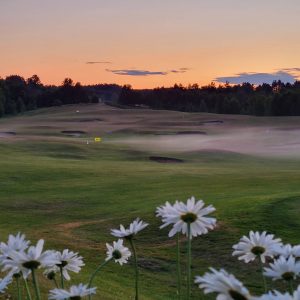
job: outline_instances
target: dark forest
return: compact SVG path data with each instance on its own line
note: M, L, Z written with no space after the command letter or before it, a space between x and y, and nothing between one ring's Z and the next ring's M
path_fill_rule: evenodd
M292 84L275 81L271 84L264 84L256 86L249 83L244 83L240 85L234 85L226 84L217 86L213 82L209 85L200 87L196 84L190 85L186 87L179 84L169 88L162 87L153 89L141 90L135 90L129 85L121 86L114 84L101 84L84 86L79 83L74 83L72 79L66 77L60 86L43 85L38 76L34 75L27 79L17 75L13 75L0 80L0 117L6 115L12 115L39 108L81 103L97 103L102 102L123 107L147 107L153 109L175 110L189 112L204 112L226 114L241 114L263 116L300 116L300 84L299 80Z

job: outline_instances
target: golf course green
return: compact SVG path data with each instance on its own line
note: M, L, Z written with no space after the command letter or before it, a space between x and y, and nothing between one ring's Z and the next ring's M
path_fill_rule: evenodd
M81 273L72 276L72 283L87 282L92 271L106 258L106 243L115 240L109 230L122 224L127 225L137 217L149 223L148 227L137 236L136 244L139 258L141 299L146 300L176 299L176 240L168 238L168 229L159 230L160 220L154 216L156 207L168 201L185 200L192 196L216 207L217 228L208 234L192 240L192 275L201 275L211 266L225 269L244 282L253 293L263 292L259 263L245 264L232 257L232 245L251 230L267 231L273 233L288 243L300 243L300 117L258 117L158 111L143 109L121 109L100 104L74 105L37 110L19 116L0 119L0 241L6 241L9 233L23 232L34 243L41 238L45 239L47 249L62 250L66 248L81 253L86 264ZM134 299L134 275L133 260L129 264L121 266L111 262L96 277L97 299ZM182 236L182 267L184 271L185 263L186 239ZM200 299L201 292L195 284L192 299ZM52 282L40 278L40 284L52 288ZM100 142L95 142L95 137L102 137ZM210 295L204 299L214 299Z

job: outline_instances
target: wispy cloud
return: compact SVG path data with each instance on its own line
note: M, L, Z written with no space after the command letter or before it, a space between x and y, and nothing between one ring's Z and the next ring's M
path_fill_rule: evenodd
M300 68L299 67L295 67L293 68L285 68L278 70L280 71L287 72L293 74L291 73L298 74L300 72Z
M113 70L107 69L106 71L113 73L117 75L137 76L142 76L159 75L167 75L167 72L159 71L153 71L143 70L127 69Z
M90 61L86 62L86 64L110 64L113 62L107 61Z
M113 73L117 75L136 76L146 76L163 75L167 75L171 73L184 73L188 71L190 69L186 68L182 68L178 69L174 69L169 71L151 71L147 70L129 69L120 69L116 70L106 69L107 72L109 72Z
M223 83L228 82L234 84L241 84L245 82L248 82L252 84L261 84L266 83L270 84L274 81L276 81L280 80L285 83L292 83L296 81L298 76L290 69L282 69L278 71L273 73L265 73L247 72L235 74L234 76L230 76L220 77L215 78L214 81L221 82ZM296 71L299 69L300 72L300 68L292 68Z
M175 73L184 73L188 71L189 70L191 69L187 68L178 68L180 69L171 70L168 72Z

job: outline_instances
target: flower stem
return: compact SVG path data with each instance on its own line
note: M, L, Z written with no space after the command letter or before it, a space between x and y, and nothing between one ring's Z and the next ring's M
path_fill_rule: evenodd
M111 259L107 260L106 260L101 264L100 264L91 276L89 281L88 286L90 288L92 284L93 280L98 272L99 272L101 268L105 266ZM92 298L92 296L90 293L89 298L89 300L93 299Z
M263 280L264 290L266 293L267 291L267 286L266 279L263 273L264 273L264 269L263 264L260 258L259 257L261 271Z
M135 285L136 294L135 295L135 300L138 300L139 298L139 278L138 263L136 249L133 241L131 237L129 240L132 250L134 259L135 267Z
M177 289L178 299L180 300L181 298L181 273L180 256L180 236L178 232L177 235Z
M187 300L189 300L191 295L191 224L189 223L187 223L188 242L187 245Z
M19 283L19 277L16 277L16 281L18 294L18 300L21 300L21 291Z
M40 292L37 279L36 276L35 269L30 270L32 271L32 277L34 286L37 299L38 300L40 300L41 299Z
M60 266L60 270L61 284L61 288L64 289L64 279L63 272L63 268L64 267Z
M25 288L26 288L27 298L28 300L32 300L32 299L28 285L27 281L23 276L24 280Z
M293 282L291 279L289 282L289 287L291 295L293 295L294 290L293 286Z
M59 288L57 282L55 278L53 280L56 287L57 288Z

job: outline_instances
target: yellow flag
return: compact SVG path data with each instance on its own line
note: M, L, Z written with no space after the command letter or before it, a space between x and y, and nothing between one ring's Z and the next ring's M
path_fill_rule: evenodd
M101 142L102 139L99 137L95 137L94 140L96 142Z

